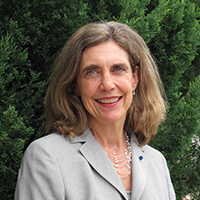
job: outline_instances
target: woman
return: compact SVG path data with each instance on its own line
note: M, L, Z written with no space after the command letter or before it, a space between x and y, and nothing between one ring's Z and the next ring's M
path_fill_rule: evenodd
M159 123L165 118L165 105L162 95L162 87L157 68L142 38L132 29L124 24L114 22L91 23L82 27L74 33L65 45L55 64L45 102L46 114L47 119L46 128L48 135L32 143L27 149L19 172L18 183L16 188L15 199L25 200L45 199L49 200L53 199L62 200L66 199L73 200L107 200L129 199L136 200L174 200L175 196L169 173L165 159L161 153L146 144L155 136Z

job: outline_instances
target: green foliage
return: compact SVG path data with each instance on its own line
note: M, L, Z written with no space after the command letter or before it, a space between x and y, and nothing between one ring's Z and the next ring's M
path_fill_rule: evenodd
M18 112L16 111L14 106L9 106L8 110L6 110L0 115L1 119L0 126L1 130L0 139L0 177L1 199L13 199L13 195L16 182L16 178L18 170L20 165L21 159L23 155L23 151L26 140L33 134L34 130L32 127L27 127L24 122L23 118L18 116Z
M104 0L86 0L89 10L89 11L87 14L90 20L88 21L92 22L95 21L93 22L104 20L112 20L114 16L115 17L119 17L121 9L120 0L114 0L110 1Z
M156 59L168 98L167 119L160 127L157 135L150 144L162 152L167 159L178 200L184 195L191 193L194 199L198 199L200 195L197 191L200 186L200 165L199 161L200 149L198 141L200 134L200 54L200 18L199 1L195 0L112 0L53 0L49 1L29 0L2 0L0 4L0 31L1 35L0 42L0 126L0 199L13 199L14 190L19 166L24 151L30 142L43 135L44 112L43 103L48 83L48 79L50 72L50 67L63 45L71 34L81 26L89 22L104 20L116 20L127 24L137 30L144 39Z
M13 195L16 182L17 173L19 168L24 149L28 144L32 136L36 137L36 133L35 129L41 130L42 124L37 121L42 117L35 114L42 108L42 103L41 99L44 92L43 86L47 83L39 81L39 74L34 73L30 68L29 70L30 63L28 59L28 51L16 45L11 34L7 34L6 36L2 36L0 43L0 116L1 120L0 125L1 130L0 137L0 196L4 199L13 199ZM18 109L21 113L19 115Z
M178 200L183 195L191 193L195 195L198 193L199 184L200 179L199 162L200 145L197 140L200 134L200 94L200 76L198 76L190 85L188 92L184 97L178 94L175 95L179 100L173 104L169 105L168 113L166 122L160 128L158 133L154 140L152 141L152 145L159 150L164 154L168 162L171 172L172 179L176 190L177 198Z

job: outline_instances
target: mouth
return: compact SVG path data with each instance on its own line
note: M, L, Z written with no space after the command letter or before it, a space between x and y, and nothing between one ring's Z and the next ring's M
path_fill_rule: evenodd
M103 99L94 100L97 101L99 103L105 104L109 104L114 103L120 100L122 97L117 97L117 98Z

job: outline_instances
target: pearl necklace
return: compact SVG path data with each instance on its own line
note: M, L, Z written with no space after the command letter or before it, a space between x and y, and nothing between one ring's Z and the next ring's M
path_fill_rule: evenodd
M116 153L114 153L106 149L103 150L107 153L107 155L111 161L116 170L120 177L120 178L124 179L128 177L131 173L131 169L132 155L132 151L131 147L127 133L125 133L126 139L127 147L124 151Z

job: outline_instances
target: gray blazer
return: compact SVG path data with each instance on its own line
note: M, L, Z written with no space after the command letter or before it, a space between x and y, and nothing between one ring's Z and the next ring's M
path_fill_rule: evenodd
M64 136L54 133L39 139L35 141L29 146L24 155L21 167L19 171L18 180L15 193L15 200L118 200L127 199L127 195L124 187L115 169L104 151L95 139L89 129L87 128L83 134L74 138ZM135 135L131 135L132 154L132 200L175 200L176 198L165 159L161 153L147 145L143 147L138 147ZM144 159L139 159L140 155Z

